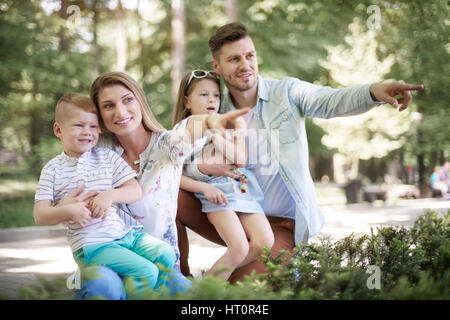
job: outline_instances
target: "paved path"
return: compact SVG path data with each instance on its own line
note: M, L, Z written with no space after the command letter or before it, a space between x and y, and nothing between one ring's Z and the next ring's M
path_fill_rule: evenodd
M64 230L59 227L48 228L36 227L23 228L0 230L0 298L18 299L18 288L39 283L35 275L43 275L48 278L55 277L68 277L76 271L77 267L73 259L64 235ZM444 212L450 208L450 202L438 199L422 199L418 200L401 200L394 206L373 206L366 204L360 204L322 207L326 222L319 236L311 240L316 242L320 236L327 236L333 239L338 239L348 235L353 232L358 235L370 232L371 227L394 225L412 226L417 218L427 208ZM200 237L193 232L189 232L190 244L190 255L189 259L192 272L196 276L209 267L225 252L225 248L214 244Z

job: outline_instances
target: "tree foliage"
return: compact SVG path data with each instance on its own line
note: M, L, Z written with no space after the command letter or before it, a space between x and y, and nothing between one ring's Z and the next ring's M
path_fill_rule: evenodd
M445 129L450 119L447 111L449 70L449 5L445 0L429 1L365 1L263 0L257 1L243 0L236 3L239 20L247 25L256 45L260 72L263 76L277 78L291 76L322 85L348 85L334 73L338 64L330 53L330 48L340 48L343 58L358 46L358 42L346 43L345 39L350 35L349 26L357 19L360 23L362 37L370 34L366 22L371 17L367 10L370 5L379 6L381 17L381 29L377 30L373 44L380 72L383 61L389 61L390 71L379 78L366 77L363 59L360 64L354 54L346 62L353 62L358 68L349 68L346 74L361 75L358 81L401 79L413 83L425 83L425 90L415 96L414 110L424 115L419 126L410 125L408 131L392 135L388 133L381 138L398 148L396 142L404 140L403 151L409 154L420 153L425 164L429 166L450 156L449 131ZM27 158L31 169L36 172L47 159L54 155L56 140L52 133L53 111L57 99L65 93L73 91L87 94L90 84L99 73L116 70L117 0L44 0L20 1L4 0L0 6L0 149L14 150ZM143 86L156 117L169 129L173 103L171 93L171 2L164 0L138 1L122 1L127 40L127 71ZM211 57L206 43L215 29L227 22L224 0L207 1L186 1L185 69L196 68L211 69ZM310 149L313 157L328 156L327 147L319 143L324 132L309 121L307 128L310 137ZM79 17L63 9L70 5L79 7ZM411 119L397 117L398 122L412 123ZM382 153L371 155L366 153L362 158L381 155ZM386 153L395 147L388 147ZM369 57L362 53L361 58Z

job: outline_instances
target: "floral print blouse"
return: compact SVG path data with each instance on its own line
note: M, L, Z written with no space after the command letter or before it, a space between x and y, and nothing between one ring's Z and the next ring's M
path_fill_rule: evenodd
M142 199L130 204L119 204L118 213L126 223L138 229L141 228L149 234L170 244L175 250L177 257L176 269L179 269L179 253L175 220L177 212L177 201L184 160L194 151L202 148L206 140L202 138L192 143L186 131L187 118L176 125L172 130L161 133L153 133L149 145L140 156L140 168L137 178L143 190L143 195ZM125 151L120 145L112 147L120 156Z

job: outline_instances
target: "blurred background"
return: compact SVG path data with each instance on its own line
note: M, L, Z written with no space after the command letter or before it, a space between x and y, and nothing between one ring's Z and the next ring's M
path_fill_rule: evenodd
M359 202L394 201L398 198L433 197L429 181L434 166L442 166L445 160L450 160L450 102L449 78L450 74L449 5L447 0L423 1L371 1L217 0L86 0L82 1L54 0L4 1L0 2L0 228L34 225L32 214L34 191L42 165L62 150L52 130L55 103L66 92L79 92L87 95L91 82L100 74L111 71L126 71L142 85L155 115L166 128L170 129L174 97L184 70L194 68L211 69L211 57L207 43L213 32L224 23L238 20L246 24L255 43L261 76L268 78L294 77L317 84L339 88L356 84L396 80L425 85L425 89L416 93L409 109L401 113L386 104L360 116L329 120L308 119L307 126L310 154L310 167L321 205Z

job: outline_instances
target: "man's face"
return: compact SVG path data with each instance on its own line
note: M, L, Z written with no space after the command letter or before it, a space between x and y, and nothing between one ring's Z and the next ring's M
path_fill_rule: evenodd
M231 90L245 91L255 89L256 91L257 85L258 67L256 53L253 42L249 36L236 41L224 44L218 53L218 57L212 61L214 70L222 76L228 88Z

